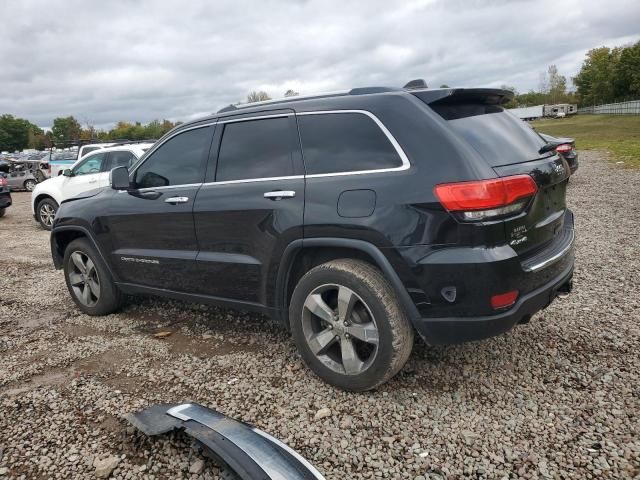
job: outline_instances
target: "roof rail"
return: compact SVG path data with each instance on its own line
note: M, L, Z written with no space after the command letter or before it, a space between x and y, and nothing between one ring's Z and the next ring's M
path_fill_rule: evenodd
M295 96L263 101L240 104L231 104L220 109L217 113L224 113L259 106L293 102L301 100L316 99L338 96L355 95L361 95L401 91L404 89L428 88L425 82L422 78L408 82L403 88L378 86L353 88L349 90L345 90L321 93L302 96Z

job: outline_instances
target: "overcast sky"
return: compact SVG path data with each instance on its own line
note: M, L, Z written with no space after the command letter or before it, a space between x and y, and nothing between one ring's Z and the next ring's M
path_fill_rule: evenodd
M430 86L498 86L509 83L522 92L538 86L541 73L550 64L556 64L561 74L574 76L589 48L620 45L640 39L640 0L522 0L360 1L197 1L1 0L0 7L0 112L23 117L42 127L49 127L56 116L74 115L80 122L106 128L119 120L147 122L154 119L188 120L245 99L248 91L262 89L275 98L291 88L303 94L374 85L401 86L412 78L424 78Z

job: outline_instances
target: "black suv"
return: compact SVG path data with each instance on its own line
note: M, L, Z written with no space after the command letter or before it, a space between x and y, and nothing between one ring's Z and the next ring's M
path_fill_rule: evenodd
M68 288L79 309L91 315L105 315L119 308L124 294L149 294L258 311L274 317L289 329L306 364L325 381L344 389L359 391L374 388L399 372L411 353L415 331L429 344L445 344L480 339L504 333L548 305L558 293L570 291L573 268L574 218L564 203L569 167L529 126L500 107L513 94L499 89L419 89L363 88L335 94L230 107L210 117L180 125L160 139L128 172L124 166L111 171L111 187L62 202L50 238L55 267L64 269Z

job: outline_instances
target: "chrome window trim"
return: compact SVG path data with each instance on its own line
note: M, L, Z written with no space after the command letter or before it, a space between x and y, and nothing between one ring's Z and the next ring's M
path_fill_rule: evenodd
M179 188L184 188L199 187L203 185L202 183L193 183L191 184L183 184L173 185L154 187L147 187L135 189L127 190L120 190L117 192L121 193L140 192L150 191L165 190L169 190Z
M235 123L246 121L274 118L283 118L293 116L350 113L362 114L373 120L391 143L402 161L402 165L396 167L368 170L301 175L296 175L273 177L266 177L198 183L194 184L176 185L161 187L146 187L135 191L146 191L184 187L221 185L247 183L264 182L310 178L314 178L382 173L407 170L411 167L408 157L396 139L377 116L369 111L356 109L347 109L345 110L329 110L292 113L285 113L237 118L226 120L220 120L183 129L175 133L148 151L140 163L131 171L131 175L161 146L169 140L181 133L199 128L204 128L218 124Z
M284 118L293 116L295 114L292 112L290 113L283 113L277 114L256 116L250 117L234 118L230 118L227 120L223 119L219 119L216 123L222 124L243 122L244 121L248 121L264 119L275 118ZM246 113L242 114L246 116Z
M402 161L402 165L395 167L367 170L340 172L333 172L318 174L308 174L305 178L316 178L337 176L354 175L381 173L406 170L410 168L410 162L405 152L395 138L378 117L369 111L356 109L348 109L346 110L331 110L319 111L301 112L296 115L315 115L332 114L351 113L362 114L373 120L390 142L396 151Z
M213 182L207 182L202 184L202 186L223 185L230 184L247 183L262 182L282 180L304 179L305 175L291 175L293 176L269 177L258 178L246 179L242 179L225 181Z

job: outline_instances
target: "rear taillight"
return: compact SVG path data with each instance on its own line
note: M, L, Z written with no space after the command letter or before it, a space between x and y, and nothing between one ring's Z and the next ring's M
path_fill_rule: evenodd
M494 179L444 184L437 185L434 189L435 194L441 203L448 211L457 213L463 221L481 221L518 213L524 209L533 195L537 193L537 185L530 175L517 175Z
M573 146L570 144L560 144L562 145L558 145L555 150L556 150L557 153L565 154L570 152L573 150Z
M5 178L1 177L0 178L0 187L4 187L8 185L8 182Z

